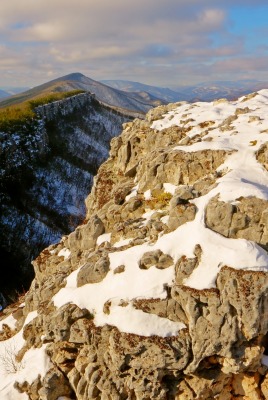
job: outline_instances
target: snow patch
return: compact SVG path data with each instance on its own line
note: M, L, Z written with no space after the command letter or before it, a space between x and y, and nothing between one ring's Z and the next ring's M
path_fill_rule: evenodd
M64 248L60 250L58 254L59 257L64 257L64 260L68 259L68 257L69 257L71 253L69 249L65 248Z
M0 342L0 377L1 375L0 385L1 400L27 400L28 396L22 393L19 393L14 387L15 382L23 383L25 381L31 384L39 376L44 377L51 365L48 357L45 351L46 345L44 345L40 348L36 349L31 349L26 352L21 362L17 362L15 358L16 354L21 350L26 342L23 338L23 327L18 333L11 338L4 341ZM31 322L37 315L36 311L29 313L25 321L24 326Z
M12 314L11 314L4 319L0 321L0 332L3 328L3 325L8 325L10 329L14 330L15 329L17 320L14 318Z
M97 245L101 245L101 244L106 242L110 242L111 238L111 233L105 233L101 235L97 238Z

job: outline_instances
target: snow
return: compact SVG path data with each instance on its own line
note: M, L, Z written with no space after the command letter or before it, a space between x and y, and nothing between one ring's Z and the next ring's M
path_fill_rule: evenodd
M268 90L263 90L251 99L242 98L233 102L201 103L192 104L184 103L152 124L153 129L160 130L176 124L191 128L188 133L189 138L202 134L202 140L183 146L174 146L170 151L195 152L205 150L224 150L228 152L222 165L217 169L218 175L215 186L206 194L189 201L195 205L197 210L194 220L186 223L169 233L161 233L155 243L148 242L125 249L122 247L132 242L132 238L122 238L113 245L113 251L109 253L110 269L106 276L101 282L77 287L77 276L82 266L67 277L66 286L53 296L53 302L57 308L72 302L82 309L86 308L93 314L95 326L103 326L107 324L117 327L120 331L145 336L157 335L164 337L177 335L185 325L135 308L135 300L159 299L163 300L167 298L167 289L174 284L175 272L174 264L183 256L193 259L195 246L200 245L202 249L200 262L190 276L183 282L186 286L199 290L215 287L216 278L221 268L225 265L237 269L246 269L254 271L268 271L268 259L267 252L255 243L244 239L233 239L227 238L207 228L204 221L206 207L211 198L218 197L221 201L237 204L241 197L255 197L268 201L268 173L256 159L256 153L261 146L268 141L268 119L267 114ZM0 386L1 400L26 399L25 394L19 394L13 387L14 382L26 380L31 384L39 373L42 377L50 366L45 351L45 345L38 349L32 349L26 352L20 370L8 375L0 362ZM153 266L147 270L139 269L139 262L144 253L159 249L173 258L173 265L162 270ZM24 341L21 330L12 338L0 343L0 356L4 354L6 346L15 344L17 351L23 347ZM235 114L237 109L249 108L246 113L237 113L237 118L231 122L231 130L220 130L221 126L226 125L226 119ZM149 209L142 215L143 221L140 226L145 226L150 220L155 211ZM174 195L177 187L166 181L163 185L164 191ZM105 233L98 238L97 245L111 240L111 233ZM15 319L10 316L1 321L1 327L5 322L14 329ZM137 195L139 186L137 181L135 186L125 200L126 201ZM66 259L70 256L70 251L64 247L58 254ZM124 265L123 273L114 273L115 268ZM145 199L151 199L151 190L144 192ZM35 317L37 313L30 313L25 324ZM268 356L263 356L262 363L268 366ZM169 216L165 214L160 220L167 223ZM64 396L57 400L68 400ZM208 120L215 123L205 124Z
M130 240L134 240L131 238L126 238L128 239L123 239L118 241L114 243L113 247L117 248L127 245L132 241Z
M111 233L107 233L100 235L97 239L97 245L101 245L101 244L106 242L110 242L111 238Z
M71 253L69 249L65 248L64 248L60 250L58 254L59 257L64 257L64 260L68 259L68 257L69 257Z
M151 216L157 211L153 209L151 210L149 210L144 213L141 218L143 218L143 223L142 221L141 226L145 226L148 222L149 220L150 222Z
M16 363L14 356L24 346L25 342L23 338L23 327L19 332L10 339L0 342L0 386L1 400L24 400L28 399L28 395L18 392L14 387L14 383L17 382L22 383L26 381L31 384L39 375L43 377L51 365L48 357L45 352L45 344L40 348L33 348L27 351L24 356L21 363ZM25 321L24 326L31 322L37 315L36 311L29 313ZM11 367L15 364L15 368Z
M73 400L70 398L65 396L61 396L56 399L58 400Z
M175 194L175 191L177 187L176 185L168 183L164 183L163 186L164 187L164 191L169 193L173 195Z
M151 198L151 190L150 189L144 192L144 196L145 200L150 200Z
M130 193L130 194L125 197L125 201L129 201L129 200L137 195L138 187L138 185L137 185L133 187Z
M75 303L78 307L89 309L94 315L94 322L98 327L107 324L117 326L121 331L147 336L158 334L161 336L168 336L176 334L179 330L185 327L182 323L172 322L165 318L154 317L134 308L131 304L127 307L121 306L121 300L130 301L134 299L158 298L162 299L166 298L166 293L165 286L167 282L171 283L174 277L174 272L173 268L169 268L162 270L152 267L148 270L141 270L138 266L138 262L142 254L148 250L148 245L142 245L129 248L123 251L114 252L109 254L110 262L110 270L104 280L98 283L85 285L77 289L76 278L78 271L73 272L67 282L66 287L62 289L55 295L53 299L55 306L60 307L64 304L69 303ZM103 306L107 301L111 301L110 314L103 313ZM120 265L125 265L125 272L117 275L112 272Z
M0 321L0 332L3 328L3 325L8 325L13 331L15 328L17 320L14 318L12 314L10 314L10 315Z
M162 119L153 122L152 129L160 130L177 124L192 127L187 134L191 139L202 133L202 140L186 146L175 146L172 151L194 152L204 150L224 150L229 152L224 163L218 169L219 177L214 188L207 194L191 201L198 209L194 220L186 223L170 233L160 235L155 243L146 243L120 251L119 247L128 243L131 239L122 239L113 246L119 250L109 254L110 262L110 270L103 280L96 284L88 284L78 288L76 282L77 273L72 273L65 288L61 289L53 298L54 303L58 308L69 302L77 304L81 308L88 308L94 315L94 323L98 326L110 324L125 332L148 336L156 334L163 337L175 334L185 326L151 314L147 314L133 306L134 299L165 299L167 295L166 288L174 283L174 265L164 270L160 270L155 267L145 270L139 269L139 261L145 252L159 249L173 258L175 264L181 256L194 257L194 250L197 243L202 247L202 254L200 263L190 276L184 281L185 285L199 290L215 287L215 281L221 267L225 265L234 268L267 271L268 265L267 253L255 243L244 239L229 239L207 228L204 221L205 208L211 198L218 196L221 201L236 203L241 196L246 197L254 196L268 201L268 173L256 159L256 152L267 140L268 119L266 110L268 102L268 90L264 90L252 99L246 101L242 98L234 102L184 104L164 115ZM246 113L237 113L237 118L232 121L230 130L220 130L221 126L226 126L226 119L235 114L237 109L249 108ZM141 226L146 225L156 210L149 210L144 213ZM168 182L163 185L164 191L174 194L177 187ZM120 264L125 266L124 272L117 274L112 273ZM137 185L127 197L126 201L137 194L138 181ZM145 199L150 199L152 191L148 190L144 193ZM104 304L109 304L109 314L103 311ZM163 216L163 222L167 222L169 216ZM102 234L100 242L105 239Z
M237 119L231 122L233 129L231 135L229 131L221 132L218 127L228 116L235 114L236 107L245 108L240 104L241 100L231 103L219 103L216 107L211 103L198 103L198 109L188 110L187 119L194 118L195 134L200 133L201 129L197 128L199 123L214 119L215 123L205 137L213 140L197 142L189 146L175 146L174 151L185 151L190 152L211 149L227 150L233 152L218 169L218 171L227 171L224 176L217 180L217 186L206 195L191 202L197 205L198 211L195 220L182 226L170 235L166 235L158 245L161 250L166 251L177 258L183 254L190 258L195 244L200 244L203 252L201 261L193 273L183 284L199 290L215 286L215 280L221 265L228 265L233 268L257 270L267 270L268 266L267 253L255 243L240 239L228 239L206 228L204 222L204 210L209 200L213 197L219 195L219 200L227 202L234 202L241 197L257 197L268 201L268 173L256 159L255 153L267 140L268 135L262 132L268 127L268 119L264 120L267 111L261 107L264 103L267 108L268 98L268 91L265 90L249 101L247 105L252 112L238 115ZM186 105L170 113L174 113L174 117L171 121L167 116L161 121L155 121L151 127L155 129L167 127L182 119L182 115L185 111ZM249 117L252 113L256 116L260 116L262 120L257 123L249 123ZM176 249L176 254L174 254L175 243L181 243ZM177 242L173 237L177 236ZM190 131L192 136L194 131ZM183 249L183 253L179 251Z

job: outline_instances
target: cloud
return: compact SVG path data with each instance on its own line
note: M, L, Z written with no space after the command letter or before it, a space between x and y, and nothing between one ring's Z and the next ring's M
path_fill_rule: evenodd
M264 56L262 57L256 57L252 58L246 57L230 59L226 60L222 60L214 63L212 67L213 70L218 73L226 73L228 70L228 73L246 72L251 71L257 72L260 71L267 71L268 60L268 56Z
M243 36L235 35L230 32L230 7L234 6L231 0L220 1L216 0L168 0L164 2L160 0L136 0L130 3L123 0L104 1L86 0L10 0L0 2L0 35L3 48L1 49L0 74L4 81L9 78L9 71L21 78L23 83L30 75L32 84L44 83L49 75L55 77L74 71L79 71L96 79L122 78L139 80L153 84L164 84L174 80L181 79L191 81L198 79L206 79L208 68L212 73L219 74L226 68L231 71L239 67L239 60L248 56ZM266 1L256 0L237 0L236 7L257 7L266 6ZM251 69L255 68L253 62L248 64Z

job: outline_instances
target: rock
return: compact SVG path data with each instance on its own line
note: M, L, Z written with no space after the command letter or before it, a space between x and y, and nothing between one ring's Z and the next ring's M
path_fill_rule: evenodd
M171 232L188 221L190 221L194 220L196 212L196 207L194 204L186 202L188 203L184 204L179 204L171 209L169 214L169 218L167 224L168 227ZM180 198L179 202L183 201Z
M118 266L118 267L114 269L114 274L123 273L125 270L125 266L123 265L122 265Z
M91 193L86 202L88 208L86 221L62 241L43 251L35 262L35 279L26 297L22 313L18 312L18 327L23 326L24 347L17 353L20 361L31 348L45 346L52 366L43 379L17 384L17 389L36 399L51 398L55 385L66 390L66 394L55 393L60 396L70 396L79 400L167 400L195 399L203 400L264 399L267 395L267 367L262 364L268 341L268 275L266 269L268 219L265 181L266 146L259 143L266 134L264 119L256 119L250 103L243 104L243 98L227 106L219 101L216 106L217 119L213 121L200 114L201 103L187 104L171 113L173 106L161 108L148 114L145 121L136 120L125 125L121 137L113 140L110 157L100 168ZM233 142L238 143L239 128L250 120L250 128L259 129L259 136L250 136L248 154L253 166L258 160L260 177L250 183L241 181L243 195L249 193L249 188L255 184L255 196L242 197L234 192L227 192L231 202L223 201L225 186L236 172L230 167L239 157L233 153L239 146L231 148ZM237 253L234 243L242 244L249 257L243 257L243 265L236 265ZM162 111L167 113L160 122L152 123ZM29 311L35 311L34 318L25 325ZM254 101L263 103L264 96L261 92ZM220 240L224 247L215 254ZM80 309L80 303L87 304L89 309ZM222 151L222 142L229 144ZM243 153L247 146L243 141ZM179 119L179 126L173 123Z
M267 143L264 143L256 153L256 158L264 167L268 172L268 147Z
M224 160L228 153L221 150L214 151L208 150L202 151L198 151L193 154L177 150L178 151L172 151L164 150L153 151L147 160L145 156L144 160L139 165L137 169L137 178L140 183L138 188L143 191L154 188L156 184L168 182L175 185L190 185L198 180L210 174L220 165L224 162Z
M165 254L160 250L154 250L156 251L147 252L145 253L139 263L139 268L144 269L148 269L153 266L154 266L159 269L164 269L169 267L173 265L173 261L172 257L166 254Z
M265 399L265 400L268 399L268 376L266 375L261 384L261 391Z
M233 387L236 394L243 396L243 399L249 400L262 400L263 396L262 398L261 392L259 388L259 384L260 378L258 374L248 375L239 374L234 377L233 383Z
M57 342L48 345L46 351L49 356L55 366L55 363L66 376L74 367L74 364L76 360L78 352L77 344L72 342ZM81 321L80 319L76 322Z
M254 241L265 246L268 244L268 201L252 197L248 198L239 198L235 206L234 205L220 201L216 198L211 199L206 208L206 225L211 229L227 237L236 238L242 238Z
M130 193L133 186L134 185L127 180L125 184L122 182L114 187L112 192L111 195L111 196L114 200L115 204L120 205L124 203L126 196Z
M79 287L84 285L88 283L97 283L102 281L108 273L110 264L109 258L106 254L102 255L97 253L98 254L93 254L88 260L85 265L81 268L77 276L77 286Z
M57 400L61 396L72 397L73 392L70 386L68 380L64 376L59 370L55 368L51 368L47 373L42 383L42 388L38 392L40 400Z

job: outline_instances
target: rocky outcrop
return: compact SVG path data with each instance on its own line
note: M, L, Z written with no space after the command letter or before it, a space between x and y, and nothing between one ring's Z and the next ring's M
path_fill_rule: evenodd
M21 127L21 131L11 134L1 133L1 151L0 155L1 171L0 181L1 189L1 215L0 219L1 233L1 277L0 291L10 294L11 289L27 289L33 277L33 272L30 262L38 255L41 250L51 243L59 241L62 235L71 232L85 217L85 209L84 200L89 192L93 182L93 178L99 166L107 157L111 138L119 134L123 122L127 121L133 117L124 112L120 112L99 103L92 94L81 94L43 106L39 106L36 110L38 118L27 126Z
M253 197L248 198L240 197L235 204L228 203L219 201L217 198L212 198L207 206L206 213L206 225L211 229L227 237L236 238L242 238L256 242L261 245L267 246L268 240L268 201L266 200L260 199Z
M17 355L18 361L25 361L24 373L14 375L15 389L32 399L53 400L64 396L71 399L126 400L159 400L266 399L268 391L267 341L268 285L267 223L268 179L266 164L267 120L265 107L268 103L268 91L264 91L236 102L198 103L193 105L182 103L150 111L144 121L137 120L124 124L122 135L112 139L110 158L99 168L92 191L87 200L86 220L70 234L41 252L34 262L35 278L21 306L5 309L0 346L0 356L9 335L15 338L24 335ZM33 350L40 352L40 360L46 361L46 368L31 378L27 376Z

